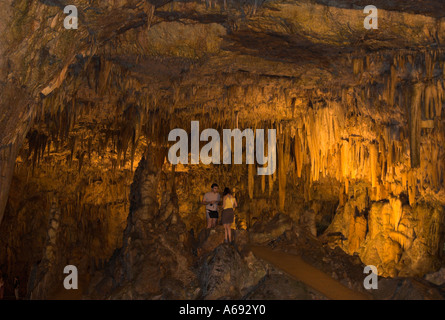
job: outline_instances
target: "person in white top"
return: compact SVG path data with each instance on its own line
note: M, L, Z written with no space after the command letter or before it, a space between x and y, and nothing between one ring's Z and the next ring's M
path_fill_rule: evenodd
M218 218L218 205L221 201L221 197L219 193L218 194L219 188L219 186L215 183L213 183L211 187L212 191L205 193L202 202L206 207L207 227L208 229L216 227L217 222Z

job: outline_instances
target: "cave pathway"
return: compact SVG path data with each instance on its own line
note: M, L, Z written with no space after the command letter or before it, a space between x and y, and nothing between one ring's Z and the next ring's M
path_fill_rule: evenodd
M300 257L295 255L275 250L262 246L257 246L251 245L250 248L256 257L265 260L286 273L294 279L302 282L320 293L329 299L336 300L368 300L373 298L369 295L351 290L339 282L320 270L312 266L306 262Z

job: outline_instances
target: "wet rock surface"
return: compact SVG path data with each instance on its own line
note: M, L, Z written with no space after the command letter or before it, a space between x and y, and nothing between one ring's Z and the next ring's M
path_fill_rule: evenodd
M188 233L178 214L177 199L171 179L159 172L164 158L155 152L146 159L142 158L135 175L135 180L132 186L132 201L126 229L124 233L124 246L117 250L106 266L104 271L98 274L92 281L90 297L95 298L124 299L194 299L199 291L196 277L192 269L192 248ZM160 199L156 198L159 191Z
M390 198L390 200L366 204L365 199L355 198L347 203L336 216L333 223L326 232L325 236L332 246L338 245L350 254L357 253L366 265L375 265L378 269L380 275L393 277L398 276L420 276L436 270L440 267L443 255L443 249L439 244L443 243L444 230L443 211L442 206L433 206L420 203L412 207L408 205L403 205L400 199ZM341 234L343 240L338 241L335 234Z
M336 0L292 1L73 1L80 11L78 31L63 28L65 1L1 1L0 7L0 235L2 271L29 279L32 297L47 297L61 277L61 267L67 263L77 264L83 276L96 274L87 297L153 299L206 297L202 283L210 284L210 298L225 297L223 289L229 290L228 296L244 297L253 294L256 285L264 293L273 282L246 266L248 241L294 252L349 286L360 290L363 263L377 265L381 275L389 277L414 277L437 271L443 264L445 181L444 85L445 35L443 4L438 1L374 1L379 10L379 30L363 29L363 1ZM171 128L184 128L188 133L191 120L199 120L201 128L260 128L277 130L277 171L271 176L257 176L255 165L212 166L176 166L174 176L170 166L163 164ZM232 188L240 206L236 212L235 252L221 245L223 238L220 226L211 235L199 236L206 223L201 198L213 181ZM215 268L219 263L232 271L235 280L252 271L254 281L226 288ZM399 292L412 290L417 296L426 295L423 285L404 279L397 294L391 286L384 298L407 297ZM211 279L203 279L200 273L204 257L213 257L207 268L213 272ZM61 211L57 232L51 221L53 210ZM229 264L233 260L240 273Z
M275 270L269 272L269 273L251 294L248 295L247 300L320 300L325 299L323 296L315 292L300 282L290 278L281 272Z
M267 270L266 266L255 258L251 252L243 256L240 254L234 246L223 244L214 249L205 259L200 272L201 285L203 289L202 294L202 299L242 299L253 290L262 279L266 276Z
M272 218L272 220L267 223L257 223L253 225L249 233L251 240L256 243L265 243L276 239L292 229L293 222L288 215L279 213Z

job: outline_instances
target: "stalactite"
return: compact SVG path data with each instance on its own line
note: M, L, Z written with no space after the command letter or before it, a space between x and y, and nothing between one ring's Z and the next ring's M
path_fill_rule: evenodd
M307 202L311 201L312 197L311 196L311 182L309 178L311 174L311 171L310 166L306 165L305 167L304 180L305 181L304 186L304 198L305 202Z
M248 164L248 190L249 198L252 199L253 199L254 193L254 181L255 169L255 165L253 164Z
M268 191L269 197L272 195L274 182L273 177L273 175L268 175Z
M378 163L378 154L377 147L375 143L373 143L369 146L370 156L370 162L371 180L371 184L373 188L377 186L378 182L377 178L377 174L378 168L377 169Z
M138 143L139 140L135 140L134 135L133 135L131 151L130 159L131 163L131 167L130 169L132 173L133 171L134 158L136 150Z
M299 130L301 129L297 129L297 134L296 132L294 143L295 161L295 165L298 178L301 178L303 163L303 157L302 144L300 139L300 135Z
M70 160L69 162L71 163L73 159L73 157L77 149L78 140L76 135L73 135L70 140Z
M350 160L349 157L349 141L344 141L346 140L342 141L341 150L341 177L342 179L347 177L349 173Z
M264 194L266 186L266 175L262 175L261 178L261 190L262 194Z
M363 58L353 58L353 71L354 75L357 75L362 73L363 71Z
M389 90L390 88L389 94L390 92L389 99L389 104L392 105L394 104L395 90L396 90L397 82L397 70L395 66L393 65L391 65L390 72L390 80Z
M387 147L384 139L382 135L381 136L380 134L378 146L379 144L379 161L378 166L380 170L378 171L378 175L381 179L382 183L386 183L386 168L387 170L386 163L387 163L386 156L387 152L386 151L386 147Z
M437 97L435 103L435 114L436 118L441 118L442 108L443 108L444 96L444 91L443 82L439 80L439 81L436 82L436 87Z
M431 112L430 111L433 103L432 98L433 92L433 86L431 85L429 85L425 87L424 96L424 105L423 114L425 119L429 119L432 118Z
M279 206L280 210L284 210L286 190L287 176L287 172L289 164L290 153L289 134L280 124L279 129L279 134L283 137L278 142L278 173L279 195Z
M78 157L78 164L79 168L78 171L80 174L83 163L86 152L84 150L83 153L82 151Z
M439 152L439 148L437 146L430 143L429 146L428 154L432 155L431 156L428 163L428 175L430 179L430 183L434 188L438 188L439 184L438 185L439 177L437 161Z
M426 76L427 78L431 78L433 75L434 68L435 64L435 55L436 57L435 51L429 52L430 51L425 51L425 58L424 56L425 64L425 70Z
M412 206L415 204L416 200L415 201L416 197L416 171L412 169L408 171L408 173L407 180L409 200L410 205Z

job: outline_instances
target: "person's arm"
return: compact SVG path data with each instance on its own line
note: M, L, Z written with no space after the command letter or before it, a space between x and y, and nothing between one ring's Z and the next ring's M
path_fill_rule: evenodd
M237 206L237 202L235 197L233 197L234 201L234 208L238 207Z
M205 193L202 200L202 204L205 205L209 204L209 203L206 199Z

